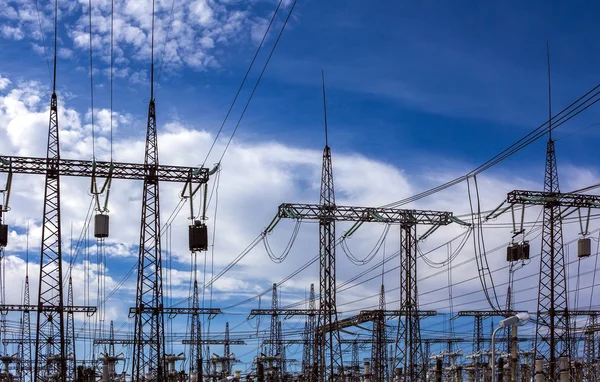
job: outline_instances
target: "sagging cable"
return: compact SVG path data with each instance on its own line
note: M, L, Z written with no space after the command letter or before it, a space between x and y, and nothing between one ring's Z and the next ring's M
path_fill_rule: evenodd
M286 259L290 252L294 244L299 232L301 224L301 220L297 220L293 231L289 241L285 248L283 252L280 256L275 256L272 250L268 241L268 234L273 230L269 231L265 230L262 234L264 246L267 253L270 259L275 263L282 263ZM279 220L276 216L276 225Z
M377 254L380 250L384 243L391 226L390 224L386 224L386 226L377 242L374 247L367 255L364 259L359 259L354 256L348 247L346 240L349 236L343 236L340 241L341 246L344 252L348 258L353 264L358 265L364 265L369 263ZM352 231L355 232L356 228Z
M589 233L589 227L591 212L591 208L588 208L588 212L586 217L585 220L585 227L584 229L583 219L581 214L581 210L580 208L578 209L580 228L581 230L580 234L585 238Z

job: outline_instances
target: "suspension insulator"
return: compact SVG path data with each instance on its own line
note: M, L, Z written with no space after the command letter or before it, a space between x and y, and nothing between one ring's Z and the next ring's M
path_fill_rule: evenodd
M189 225L189 247L190 251L194 252L199 251L206 251L208 248L208 235L207 226L200 221L196 220L193 225Z
M585 258L590 256L591 254L591 240L588 238L583 238L578 240L578 257L581 258Z
M518 259L516 260L529 260L530 258L530 246L528 241L523 241L523 242L519 244Z
M8 225L2 224L0 224L0 247L6 247L8 243Z
M105 238L109 236L109 216L105 214L97 214L96 216L95 214L94 236L97 238Z
M518 257L519 245L515 243L511 243L507 248L507 256L506 261L510 262L518 260Z

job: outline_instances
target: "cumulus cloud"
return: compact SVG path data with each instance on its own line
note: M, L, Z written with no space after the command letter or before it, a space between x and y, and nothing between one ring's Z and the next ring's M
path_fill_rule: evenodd
M258 14L252 2L223 2L212 0L187 0L175 3L165 0L155 2L155 58L166 71L187 67L197 70L206 70L220 67L217 51L228 45L260 40L259 34L263 33L270 15ZM117 0L92 2L92 47L97 65L107 65L110 59L111 23L114 27L114 62L120 74L133 64L147 63L151 54L152 1L148 0L137 0L131 1ZM43 48L53 37L53 6L36 8L31 2L18 1L2 4L4 10L0 15L0 19L4 24L0 29L0 35L6 39L17 40L30 39L37 54L47 54ZM89 3L81 0L67 4L59 4L59 57L70 60L77 51L88 54L90 46ZM140 79L134 70L130 75L133 83ZM111 16L113 3L114 12L112 21Z

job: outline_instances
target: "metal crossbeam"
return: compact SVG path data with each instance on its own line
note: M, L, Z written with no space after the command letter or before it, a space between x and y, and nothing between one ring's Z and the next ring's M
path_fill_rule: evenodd
M221 309L217 308L205 308L183 307L179 308L169 307L160 309L158 308L145 307L130 307L129 312L130 315L145 313L150 313L159 311L166 315L175 316L179 314L196 314L214 316L222 313Z
M394 224L408 224L447 225L452 223L452 212L444 212L421 210L411 210L388 208L366 207L336 206L331 209L326 209L326 207L318 204L298 204L284 203L279 206L278 211L278 217L283 218L318 220L323 218L323 214L327 212L327 217L333 220L340 221L367 222L376 222Z
M87 306L68 306L66 305L62 307L56 306L43 306L39 309L38 305L28 305L8 304L0 305L0 312L13 312L17 311L22 312L34 312L38 311L49 312L57 312L64 311L62 312L84 313L93 314L97 312L97 307Z
M386 311L376 310L363 310L357 315L336 321L331 325L326 326L322 328L317 328L324 332L328 332L332 330L338 330L359 325L376 320L381 314L389 318L398 317L405 317L409 315L420 317L428 317L437 315L437 312L432 310L415 311L410 313L405 310L390 310Z
M515 311L509 312L497 311L487 310L489 311L468 310L466 311L459 311L455 317L452 318L469 316L490 317L507 317L515 315L519 313L525 313L525 311Z
M204 339L200 341L192 340L182 340L181 344L187 344L187 345L191 344L195 345L199 344L206 345L212 345L225 344L226 340L214 340ZM227 343L231 345L246 345L245 341L241 340L228 340Z
M149 165L118 162L104 162L66 159L50 160L46 158L42 158L11 156L0 156L0 172L6 172L45 175L50 169L58 175L64 176L105 178L137 180L143 180L149 175L160 181L169 182L183 182L191 181L195 183L207 183L209 176L209 170L205 168L179 166L159 165L155 166Z
M462 338L421 338L424 343L434 344L443 343L441 344L454 343L459 343L466 342L468 341Z
M412 316L425 317L429 317L437 315L437 311L433 310L421 310L417 311L397 310L362 310L359 314L372 319L378 315L382 315L389 318L400 317Z
M32 339L26 340L27 339L17 338L6 338L1 340L2 344L15 344L22 345L36 342ZM66 340L65 344L70 344L71 342L70 340ZM30 361L33 362L33 360Z
M589 195L573 193L562 193L539 191L533 191L515 190L507 193L507 202L512 203L549 206L554 205L565 207L592 208L596 208L600 207L600 196L594 195Z
M115 345L113 344L122 345L130 345L134 344L134 340L132 339L94 339L93 344L96 345L102 344ZM155 344L158 342L154 341L148 341L145 343L151 343Z
M310 309L252 309L248 317L248 319L256 318L254 317L259 316L283 316L286 318L294 316L314 316L318 315L318 310Z
M372 339L368 338L369 339L360 339L356 340L352 339L341 339L340 344L348 345L349 344L357 344L362 345L374 343ZM286 339L281 342L288 345L304 345L306 340L300 339ZM391 344L395 343L395 339L387 339L384 343ZM262 345L267 345L271 344L271 340L264 340Z

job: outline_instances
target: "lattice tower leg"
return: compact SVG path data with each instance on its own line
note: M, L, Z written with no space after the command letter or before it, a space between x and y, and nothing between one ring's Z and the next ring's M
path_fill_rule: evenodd
M152 98L149 105L145 153L145 164L147 171L143 187L141 230L138 266L138 279L137 283L135 325L132 370L132 378L139 382L146 373L150 374L157 382L162 382L164 378L165 355L164 332L162 268L160 233L159 183L156 174L158 163L158 155L155 102Z
M570 357L570 323L568 309L563 246L562 225L560 218L560 205L551 202L543 207L543 222L539 285L538 306L536 326L535 355L535 360L542 360L548 363L548 382L558 382L559 377L558 362L559 357ZM546 167L544 183L544 192L560 193L559 187L554 141L549 140L547 146Z
M326 145L323 155L320 204L322 209L322 214L319 221L320 248L320 299L318 327L331 327L337 320L336 297L335 230L335 221L333 217L335 206L335 200L333 180L333 173L330 148ZM343 377L341 372L343 363L339 331L335 328L324 335L319 334L319 344L317 348L318 370L318 381L342 381Z
M38 292L38 308L35 347L34 380L42 382L50 381L52 374L56 375L59 382L66 382L66 360L65 335L61 241L60 197L60 180L57 165L60 158L57 101L57 93L53 92L51 98L49 127L47 151L48 165L45 178L44 211L43 216L39 287Z
M76 379L76 353L75 338L74 315L72 310L66 313L67 317L67 333L68 341L66 345L67 347L67 379L73 381ZM74 304L72 277L70 275L68 283L68 299L67 306L73 306Z
M417 295L417 269L416 230L416 226L412 225L402 225L400 231L400 244L401 264L400 271L401 309L406 311L404 319L400 318L399 322L395 357L396 361L395 367L402 367L407 380L410 381L421 381L425 380L426 374L426 360L423 353L420 332L420 322Z

